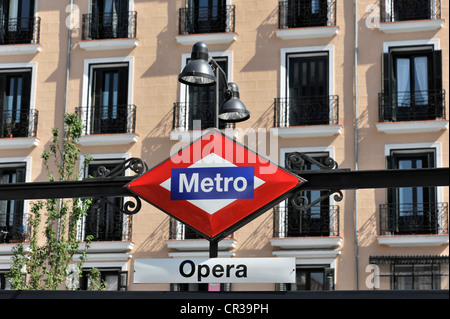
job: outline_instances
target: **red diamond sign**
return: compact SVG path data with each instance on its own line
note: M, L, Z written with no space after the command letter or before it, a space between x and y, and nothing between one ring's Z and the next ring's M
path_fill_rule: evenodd
M207 132L199 139L133 181L126 185L129 190L173 217L195 229L209 239L224 238L239 227L252 220L287 197L299 186L306 181L276 165L227 136L219 130L214 129Z

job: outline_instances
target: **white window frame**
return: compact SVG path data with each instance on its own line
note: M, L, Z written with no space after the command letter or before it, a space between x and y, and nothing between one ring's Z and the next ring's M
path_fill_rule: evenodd
M133 102L133 97L134 61L134 57L111 57L109 58L103 58L85 59L84 62L83 74L82 87L82 104L81 106L85 105L87 109L88 115L87 119L82 115L82 121L85 126L89 128L90 119L89 115L90 113L89 111L92 106L91 95L92 85L91 81L92 69L105 67L118 66L128 63L128 89L127 104L132 106ZM86 134L90 134L89 130Z
M288 78L287 76L288 74L289 56L293 56L297 55L300 56L310 54L313 56L318 54L320 52L328 52L328 82L329 90L328 95L330 96L334 95L334 79L335 75L334 68L335 62L334 49L334 45L327 45L323 46L311 46L303 47L281 48L280 53L281 57L280 74L280 87L279 98L288 98ZM283 110L280 115L280 119L281 123L285 123L288 119L288 113ZM330 107L329 113L334 115L334 111L333 107Z

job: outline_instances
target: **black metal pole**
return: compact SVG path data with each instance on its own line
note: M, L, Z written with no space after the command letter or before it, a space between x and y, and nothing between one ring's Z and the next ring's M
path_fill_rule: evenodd
M214 258L218 257L218 244L219 240L215 239L211 240L210 241L210 247L209 256L210 258Z

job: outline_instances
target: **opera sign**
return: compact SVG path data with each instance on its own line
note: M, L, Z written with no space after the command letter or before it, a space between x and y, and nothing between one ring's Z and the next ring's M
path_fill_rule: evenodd
M217 258L207 259L197 258L184 260L176 259L135 259L134 268L134 283L208 283L212 282L217 283L291 283L295 282L295 258Z
M305 180L287 171L240 144L217 129L211 129L198 139L176 153L140 177L126 185L130 191L176 219L190 226L210 240L220 240L269 209L293 193Z

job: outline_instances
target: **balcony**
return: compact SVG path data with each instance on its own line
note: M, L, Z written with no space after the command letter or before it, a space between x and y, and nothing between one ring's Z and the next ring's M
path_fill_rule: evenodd
M377 126L378 131L389 134L402 133L418 133L433 132L448 129L448 121L446 121L445 107L445 90L430 90L424 91L383 93L379 93L378 101L379 105L379 122ZM398 124L394 123L401 122Z
M300 211L293 206L287 206L281 205L274 208L273 215L273 237L270 241L272 246L282 249L271 251L274 255L282 257L292 257L308 259L314 258L321 258L332 259L339 255L343 239L339 235L339 206L331 205L323 205L315 206L306 211Z
M338 28L336 25L336 0L315 0L313 1L280 1L278 7L278 30L276 30L277 36L285 40L312 38L331 37L338 33Z
M168 253L170 257L183 257L187 258L191 257L207 257L209 254L209 241L199 234L193 229L178 221L170 217L169 232L169 238L166 242L168 248L174 250ZM233 257L234 255L233 249L235 248L237 242L232 235L218 242L218 247L219 257Z
M173 116L172 131L173 139L181 139L175 137L185 132L188 134L194 130L205 130L209 128L215 127L215 111L214 102L176 102L173 106ZM235 129L235 123L226 123L220 120L219 121L219 129ZM198 121L199 127L196 122L194 128L194 121ZM184 140L184 137L180 138Z
M20 18L0 18L0 55L14 55L35 54L41 50L40 41L40 23L41 19L38 17L24 17Z
M209 6L201 7L179 8L179 34L176 38L177 42L184 45L191 45L199 41L201 41L207 44L230 43L236 39L237 35L235 32L235 5L229 5L227 6Z
M15 44L38 44L40 39L40 21L41 21L39 17L23 17L21 18L16 18L10 19L0 18L0 45Z
M386 33L411 32L426 31L434 31L442 28L444 20L441 17L441 0L395 0L390 1L386 0L380 0L380 30Z
M305 137L315 137L332 136L341 133L343 127L339 124L339 98L336 94L329 96L310 96L297 99L283 98L275 98L274 103L274 126L277 130L273 130L275 135L286 138Z
M29 229L25 226L22 223L21 213L15 216L11 216L8 214L6 214L2 211L0 211L0 244L15 243L24 243L28 241L29 235ZM0 207L5 205L8 206L17 206L16 211L20 213L23 209L23 201L0 201Z
M105 13L100 15L84 14L82 20L82 41L79 43L81 48L87 50L94 50L129 49L137 46L138 40L136 39L137 35L137 12L132 11L130 12L125 12ZM93 40L102 40L100 41L91 41Z
M36 137L37 136L38 116L38 110L30 110L27 109L23 110L11 110L0 112L0 149L21 149L30 148L38 145L39 141Z
M136 142L138 137L135 133L136 119L136 105L113 105L111 106L103 106L81 107L76 108L76 112L85 125L85 136L82 136L80 140L80 144L85 146L106 145L119 145L132 143Z
M377 238L379 244L386 245L392 247L407 247L430 246L440 246L449 242L448 211L448 203L420 203L415 204L409 203L403 204L380 204L380 234Z

